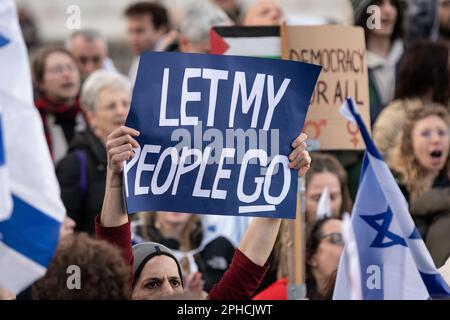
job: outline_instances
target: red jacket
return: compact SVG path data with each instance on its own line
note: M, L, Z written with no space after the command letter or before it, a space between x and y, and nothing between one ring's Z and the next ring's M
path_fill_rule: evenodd
M250 300L259 286L269 268L268 262L262 267L255 264L249 259L238 249L236 249L233 259L229 268L225 273L222 278L213 288L208 295L208 299L213 300ZM104 240L118 247L121 251L123 257L132 270L134 259L131 240L130 222L117 227L104 227L100 225L100 218L98 215L95 220L96 238ZM132 277L131 273L129 284L131 289Z
M253 299L254 300L287 300L287 288L288 290L287 278L283 278L273 283L264 290L257 294Z

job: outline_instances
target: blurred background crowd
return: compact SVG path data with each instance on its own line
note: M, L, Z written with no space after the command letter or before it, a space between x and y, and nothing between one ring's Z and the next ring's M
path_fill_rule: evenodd
M47 140L54 162L68 216L65 225L68 230L84 231L94 236L94 218L101 210L104 195L107 158L105 143L108 135L123 124L127 116L140 53L146 51L172 51L209 53L209 30L212 26L235 25L249 26L290 24L295 25L328 24L359 25L365 30L369 79L371 119L374 140L395 176L409 203L411 213L438 268L450 257L450 194L449 157L450 139L449 90L450 0L167 0L163 1L107 0L90 1L86 0L17 0L20 22L29 53L35 93L35 104L41 115ZM341 219L343 212L351 212L363 154L357 151L351 154L312 152L312 165L306 177L306 219L309 224L306 253L308 297L312 299L330 299L340 253L342 249ZM158 242L178 252L182 269L188 274L199 271L205 281L204 290L208 292L229 266L234 252L248 223L232 217L224 222L215 217L153 212L136 215L132 223L135 242L148 241ZM259 290L259 298L286 298L286 274L283 250L286 241L281 231L270 260L272 266ZM370 29L366 23L370 15L366 9L371 5L380 6L381 28ZM327 217L317 217L317 206L326 188L331 210ZM211 239L211 229L221 235Z

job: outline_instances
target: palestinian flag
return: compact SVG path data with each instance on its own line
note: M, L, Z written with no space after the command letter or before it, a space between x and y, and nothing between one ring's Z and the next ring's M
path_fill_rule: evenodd
M246 27L240 26L230 26L226 27L214 27L210 30L211 54L220 54L229 55L246 56L281 59L281 43L280 28L276 26Z

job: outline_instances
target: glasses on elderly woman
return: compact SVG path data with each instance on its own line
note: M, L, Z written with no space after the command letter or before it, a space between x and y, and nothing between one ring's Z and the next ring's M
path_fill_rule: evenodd
M337 245L344 245L344 243L342 233L335 232L333 233L326 234L321 236L320 239L321 240L328 238L331 243Z

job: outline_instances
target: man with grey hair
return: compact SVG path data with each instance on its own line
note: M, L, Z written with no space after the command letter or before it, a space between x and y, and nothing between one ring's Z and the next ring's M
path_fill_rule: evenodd
M68 216L76 222L76 230L94 234L94 218L101 210L105 188L107 159L106 148L106 138L113 131L124 124L129 110L131 98L131 85L128 79L118 73L113 73L103 70L97 70L90 75L83 84L80 100L82 108L88 120L89 127L84 131L77 133L70 145L68 154L57 164L56 171L61 190L61 197L66 208Z
M198 1L187 7L180 24L180 36L179 43L181 52L198 53L209 53L210 49L209 30L214 26L219 26L234 25L231 20L223 10L208 1Z
M108 57L108 51L107 44L103 36L98 31L90 29L81 29L83 30L78 30L72 33L66 44L66 48L72 53L76 60L80 70L83 81L95 70L103 69L108 71L117 72L112 62Z

